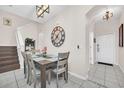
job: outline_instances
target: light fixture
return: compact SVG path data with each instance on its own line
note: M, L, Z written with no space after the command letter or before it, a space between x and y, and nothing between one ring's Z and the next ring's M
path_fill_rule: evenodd
M103 20L107 21L113 16L113 12L107 10L104 15L103 18Z
M44 15L44 13L49 13L49 5L37 5L36 8L36 14L38 18L41 17L45 16Z

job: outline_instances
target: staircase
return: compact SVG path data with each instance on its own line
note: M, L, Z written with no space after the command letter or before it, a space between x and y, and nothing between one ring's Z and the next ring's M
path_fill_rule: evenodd
M20 68L20 65L18 60L17 47L15 46L0 46L0 73L7 72L8 71L15 70Z

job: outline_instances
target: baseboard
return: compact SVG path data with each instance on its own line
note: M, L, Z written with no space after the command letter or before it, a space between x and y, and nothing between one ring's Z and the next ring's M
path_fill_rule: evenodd
M75 77L83 80L87 80L88 79L88 75L86 76L82 76L72 72L68 71L69 74Z
M118 65L124 74L124 70L123 67L119 64Z

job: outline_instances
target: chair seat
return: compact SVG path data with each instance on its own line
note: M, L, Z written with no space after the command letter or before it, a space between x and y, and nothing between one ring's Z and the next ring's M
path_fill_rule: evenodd
M60 74L66 71L66 69L64 68L59 68L61 69L56 70L58 69L54 69L53 72L57 74Z

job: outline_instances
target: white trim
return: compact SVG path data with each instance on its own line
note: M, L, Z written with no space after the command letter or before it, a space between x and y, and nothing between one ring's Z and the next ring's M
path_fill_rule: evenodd
M72 72L68 71L69 74L73 76L83 80L87 80L88 79L88 75L86 76L82 76Z

